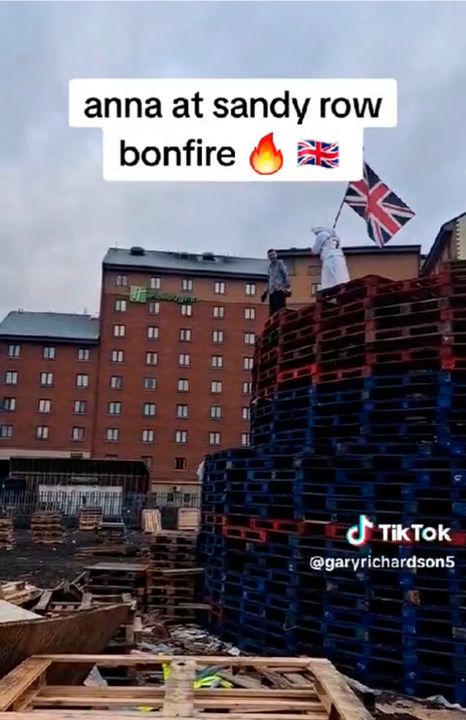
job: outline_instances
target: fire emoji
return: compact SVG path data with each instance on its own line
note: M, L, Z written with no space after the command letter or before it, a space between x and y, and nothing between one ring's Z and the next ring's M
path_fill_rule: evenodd
M260 140L259 143L250 156L250 163L255 172L262 175L270 175L279 171L283 165L283 156L281 151L276 149L273 139L273 133L269 133Z

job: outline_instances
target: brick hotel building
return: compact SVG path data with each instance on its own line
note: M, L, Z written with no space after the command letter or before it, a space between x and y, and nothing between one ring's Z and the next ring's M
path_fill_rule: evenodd
M161 490L186 489L197 481L196 471L203 454L231 446L247 445L249 440L249 408L255 336L261 332L269 310L259 299L266 285L267 260L222 256L131 249L110 249L103 260L100 318L77 314L10 312L0 325L0 459L14 456L143 459L150 469L152 484ZM420 267L420 246L392 246L381 251L373 246L345 248L351 277L375 274L396 278L416 276ZM317 260L309 257L309 251L292 249L279 252L289 267L293 292L292 307L310 303L319 286L320 267Z

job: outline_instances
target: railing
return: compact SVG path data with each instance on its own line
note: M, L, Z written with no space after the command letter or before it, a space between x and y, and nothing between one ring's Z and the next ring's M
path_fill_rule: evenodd
M32 514L39 510L54 510L62 512L68 525L75 525L82 507L102 507L104 518L122 518L129 527L139 527L142 509L158 509L166 513L181 507L189 507L196 508L200 507L200 493L176 493L156 492L145 495L137 494L126 494L115 492L96 491L82 495L77 488L75 493L55 491L0 490L0 513L13 516L18 527L28 526Z

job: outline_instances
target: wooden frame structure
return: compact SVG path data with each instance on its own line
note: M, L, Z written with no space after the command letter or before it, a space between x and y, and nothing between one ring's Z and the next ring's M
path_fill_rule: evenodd
M208 720L373 720L371 716L333 665L326 659L275 657L180 657L133 654L129 655L55 655L30 657L0 681L0 720L126 720L146 710L152 718L160 717L166 720L193 720L197 718ZM47 685L47 673L58 665L84 664L91 666L136 668L153 677L161 673L162 662L170 665L170 673L166 683L114 687ZM215 667L212 671L231 682L232 688L194 688L194 681L199 670Z

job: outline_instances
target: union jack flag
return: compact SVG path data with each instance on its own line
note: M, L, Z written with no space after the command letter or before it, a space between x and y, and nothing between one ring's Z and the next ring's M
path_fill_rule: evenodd
M312 140L303 140L298 142L297 159L298 157L298 166L309 165L320 166L326 168L334 168L339 166L339 145L336 143L331 143Z
M349 184L344 200L352 209L366 221L368 234L372 241L382 248L415 214L388 186L384 184L370 167L364 162L364 176L362 180Z

